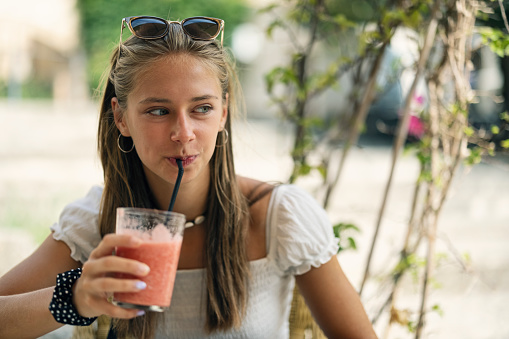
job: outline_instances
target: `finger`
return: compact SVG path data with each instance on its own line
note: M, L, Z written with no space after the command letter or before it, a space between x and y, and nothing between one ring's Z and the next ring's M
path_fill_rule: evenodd
M110 273L120 273L129 274L142 277L147 275L151 269L147 264L131 259L111 255L87 262L83 266L83 277L101 276Z
M111 304L110 303L106 310L105 314L106 314L113 318L124 319L131 319L145 314L145 311L136 309L130 309L122 308L122 307Z
M91 292L97 295L104 295L108 293L119 292L138 292L142 290L146 289L147 285L144 281L137 279L119 279L110 277L101 278L95 279L88 284L87 289Z
M97 310L101 310L96 313L99 314L104 314L109 316L113 318L128 319L143 315L145 312L141 310L133 309L128 309L117 306L113 304L104 298L94 298L94 300L90 302L90 306Z
M140 239L134 236L125 234L106 234L103 238L99 245L94 249L90 255L90 259L94 259L109 255L114 251L115 247L119 246L126 247L138 247L141 243Z

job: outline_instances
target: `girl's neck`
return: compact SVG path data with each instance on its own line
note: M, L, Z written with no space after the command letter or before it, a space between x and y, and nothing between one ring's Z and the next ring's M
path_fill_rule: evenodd
M205 212L206 208L209 189L210 184L209 180L193 180L187 183L184 178L180 185L178 193L172 211L184 214L187 220L192 220ZM166 182L160 182L158 183L149 183L153 195L157 204L157 208L163 210L168 209L173 191L174 185L169 184Z
M185 215L187 220L194 220L198 216L203 215L206 209L207 205L208 196L209 188L209 182L197 185L193 182L181 184L174 206L173 211L181 213ZM168 202L165 206L169 206L169 199Z

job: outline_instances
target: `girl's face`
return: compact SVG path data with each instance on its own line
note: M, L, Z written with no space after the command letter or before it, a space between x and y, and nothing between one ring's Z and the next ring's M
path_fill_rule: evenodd
M219 80L214 71L197 58L187 55L174 55L157 61L141 72L137 79L137 83L127 99L127 110L121 111L116 98L111 99L117 127L123 135L132 137L137 152L143 164L145 173L151 189L166 184L174 184L178 173L176 159L182 159L185 172L181 183L192 182L202 185L209 182L209 162L214 152L218 133L224 129L227 116L227 99L223 100Z

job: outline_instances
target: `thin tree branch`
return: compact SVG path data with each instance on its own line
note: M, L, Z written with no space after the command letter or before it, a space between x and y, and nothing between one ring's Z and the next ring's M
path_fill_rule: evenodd
M414 80L408 93L402 111L402 117L398 123L397 134L394 143L392 157L392 161L390 173L384 192L384 198L379 213L377 222L373 236L372 241L365 268L364 276L361 285L359 294L361 294L368 277L372 258L382 219L385 209L392 181L394 175L395 167L401 147L406 139L408 131L408 125L410 117L410 107L417 84L423 72L431 50L436 33L438 22L437 18L440 1L436 1L433 6L431 14L431 19L428 28L424 44L418 61L417 68Z
M505 10L503 3L503 0L498 0L498 1L500 8L501 13L506 30L509 32L509 23L506 15Z

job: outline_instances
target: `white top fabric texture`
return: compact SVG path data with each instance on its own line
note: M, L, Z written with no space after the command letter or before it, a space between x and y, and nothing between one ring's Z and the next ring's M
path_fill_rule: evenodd
M289 315L294 283L294 275L300 275L327 262L337 253L338 243L327 215L311 195L294 185L280 185L273 190L267 214L267 257L250 262L251 276L249 284L249 297L246 315L240 328L227 331L208 334L204 331L206 294L206 269L196 269L178 270L175 282L171 305L164 313L164 320L158 327L156 338L252 338L289 338ZM71 258L83 263L87 260L91 252L101 240L98 224L98 216L102 191L102 187L93 187L86 197L68 205L63 211L58 222L51 227L54 239L64 241L71 250Z

